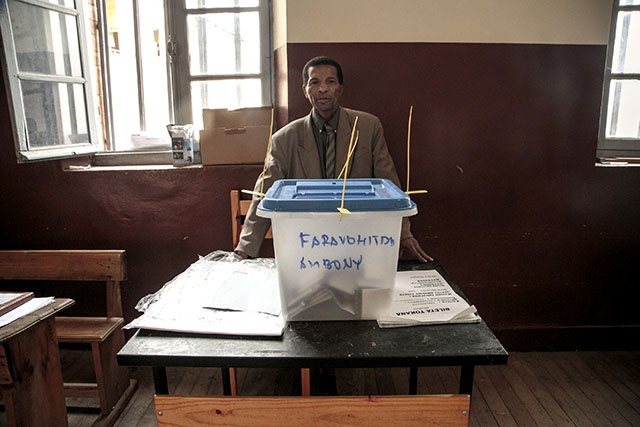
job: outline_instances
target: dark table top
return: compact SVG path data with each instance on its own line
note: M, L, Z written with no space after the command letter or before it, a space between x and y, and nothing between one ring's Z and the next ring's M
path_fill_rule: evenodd
M118 353L118 361L121 365L140 366L260 367L267 368L290 367L294 368L317 367L404 367L507 364L508 353L485 323L430 325L380 329L375 321L316 321L312 322L288 322L282 337L261 337L194 334L144 330L138 330ZM425 264L401 264L398 269L436 269L451 283L455 290L460 291L438 262Z

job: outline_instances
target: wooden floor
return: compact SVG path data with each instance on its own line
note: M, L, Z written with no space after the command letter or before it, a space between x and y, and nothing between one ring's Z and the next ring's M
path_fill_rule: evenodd
M640 426L640 352L533 352L529 353L511 353L507 366L486 366L476 368L470 418L470 426L616 426ZM336 369L338 394L405 394L408 389L408 370L401 368L386 369ZM299 393L298 371L285 369L238 369L239 392L244 395L283 395ZM139 381L139 388L115 425L121 427L143 427L156 426L152 402L153 388L150 368L134 368L131 375ZM168 368L170 393L189 395L222 394L220 369L211 368ZM419 373L418 393L457 393L459 368L420 368ZM69 412L70 427L90 426L97 416L92 410L85 408L98 403L68 399L68 403L77 406ZM72 351L63 354L63 364L66 375L77 376L91 364L83 360L85 352ZM0 426L5 421L0 415Z

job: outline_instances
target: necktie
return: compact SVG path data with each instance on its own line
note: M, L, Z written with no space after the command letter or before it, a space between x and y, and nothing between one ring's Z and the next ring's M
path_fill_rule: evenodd
M325 146L325 163L326 177L332 180L335 176L335 163L336 159L335 148L335 132L333 128L326 121L323 127Z

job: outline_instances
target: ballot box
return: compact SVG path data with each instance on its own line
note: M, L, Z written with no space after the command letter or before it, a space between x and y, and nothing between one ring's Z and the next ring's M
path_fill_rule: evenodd
M294 321L375 319L378 313L386 309L394 286L399 251L402 218L417 214L416 206L407 195L388 179L349 179L344 180L277 180L259 203L257 214L271 219L275 254L283 312L286 319Z

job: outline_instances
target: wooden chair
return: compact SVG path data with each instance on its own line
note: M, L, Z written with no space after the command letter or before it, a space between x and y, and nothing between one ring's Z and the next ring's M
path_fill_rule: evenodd
M248 212L251 203L251 199L245 199L241 198L241 192L238 190L231 190L230 194L231 210L232 234L233 249L237 246L244 221ZM269 239L273 239L271 227L264 238Z
M231 217L232 231L232 237L233 249L237 246L244 221L248 212L251 203L251 199L242 199L240 190L231 190L230 193ZM310 370L304 367L301 371L301 380L302 396L310 396ZM231 393L234 397L237 391L237 387L235 369L230 367L230 373ZM264 238L268 239L273 239L271 227Z
M100 282L106 284L106 309L103 317L67 317L59 316L55 318L57 341L61 343L87 344L91 347L96 383L65 383L65 397L99 397L101 416L94 425L111 426L128 402L137 386L137 381L130 380L128 368L117 365L116 354L125 342L123 328L124 323L121 299L121 282L127 279L125 250L17 250L15 251L0 251L0 280L68 282L85 285L90 282ZM74 297L70 295L53 295L59 297Z
M326 427L353 426L379 427L400 426L406 427L435 425L440 426L468 426L469 420L470 395L341 396L335 397L318 396L314 397L189 397L157 395L155 399L156 418L158 427L195 427L216 426L239 427L250 426L273 427L296 427L303 426Z

